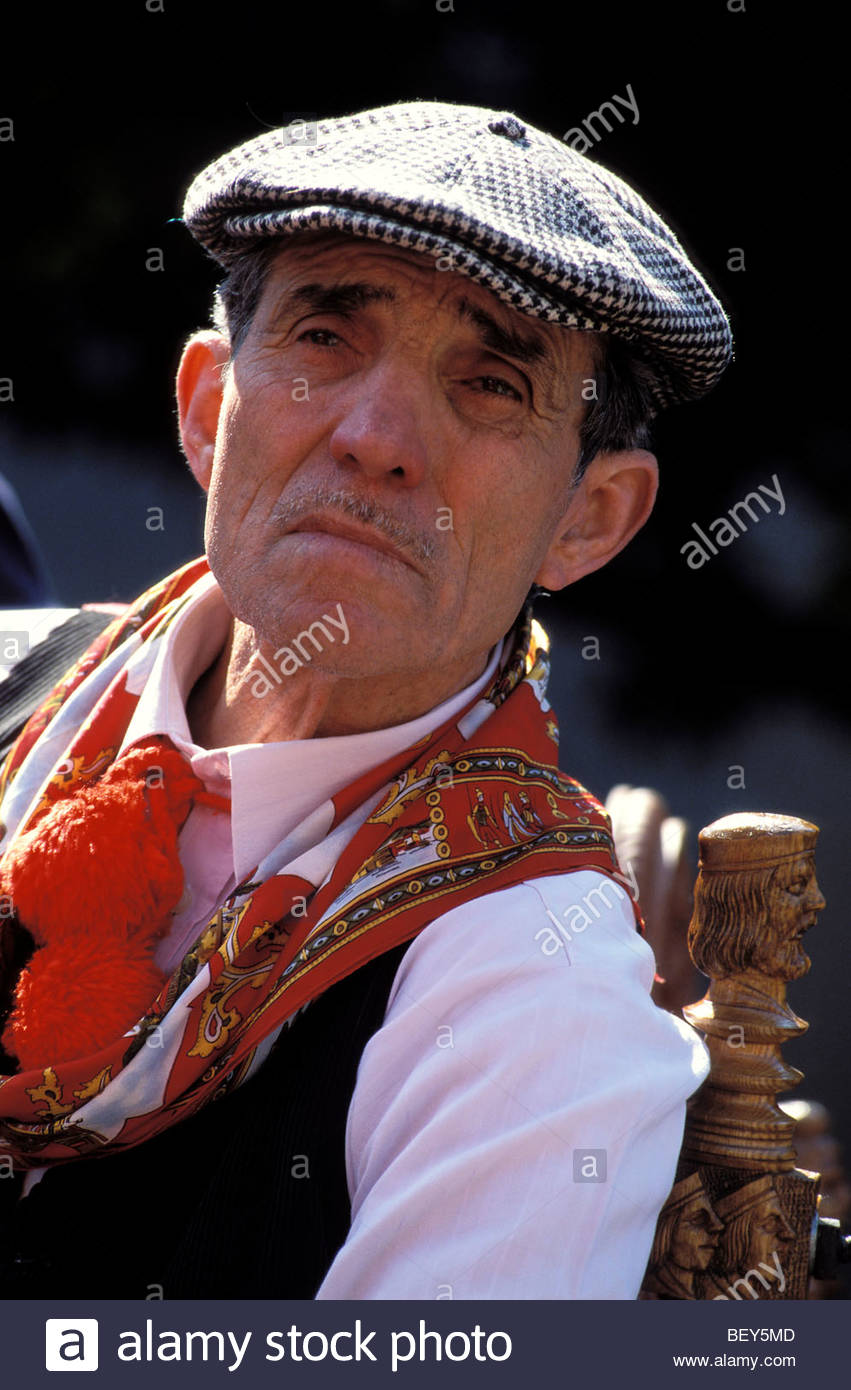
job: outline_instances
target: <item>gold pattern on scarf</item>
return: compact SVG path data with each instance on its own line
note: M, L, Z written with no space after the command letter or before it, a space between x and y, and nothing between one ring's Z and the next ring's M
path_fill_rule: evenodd
M222 946L224 941L232 939L252 901L249 896L239 907L234 906L231 899L215 912L195 943L176 969L169 983L166 1005L166 1011L196 976L198 972Z
M114 760L117 752L115 747L109 746L101 749L91 762L86 763L83 756L77 755L63 760L46 786L32 816L37 815L45 808L53 804L54 798L49 795L51 787L60 790L63 797L75 786L91 782L108 768Z
M450 756L449 750L443 749L427 761L421 773L418 773L416 765L412 765L393 781L384 800L368 817L368 823L382 822L391 825L400 815L405 805L419 795L429 783L435 780L434 773L439 768L446 768L449 773L449 781L452 776L449 760Z
M68 1114L75 1108L73 1104L61 1104L63 1089L54 1069L49 1066L44 1069L42 1074L43 1078L41 1086L25 1089L35 1105L43 1101L47 1109L43 1112L46 1117L60 1117Z
M235 928L231 930L219 948L218 953L224 963L224 967L202 997L195 1041L186 1055L207 1058L227 1045L233 1031L243 1022L242 1015L230 1003L232 996L247 984L253 989L260 988L274 968L283 943L275 944L272 931L276 924L267 920L254 926L248 939L241 947L246 951L262 936L266 936L270 952L262 963L243 967L237 965L229 949L233 944ZM240 920L244 913L244 909L238 913Z
M419 850L436 853L439 858L450 857L451 849L447 842L448 832L443 811L439 804L439 793L427 793L426 801L431 803L428 817L413 824L406 825L387 836L367 860L354 873L348 883L353 884L367 875L391 867L400 855Z
M81 1087L73 1091L74 1097L80 1102L85 1102L100 1094L104 1089L111 1079L112 1069L112 1064L108 1064L92 1078Z

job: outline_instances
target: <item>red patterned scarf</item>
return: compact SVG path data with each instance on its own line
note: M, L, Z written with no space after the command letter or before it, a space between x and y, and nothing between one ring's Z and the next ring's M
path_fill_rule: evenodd
M369 800L377 802L344 847L328 880L320 885L284 871L249 875L215 914L165 983L144 976L128 1018L98 1024L108 1041L86 1047L62 1045L62 1029L37 1034L54 1039L43 1056L0 1080L0 1150L21 1170L140 1143L233 1089L249 1074L259 1046L305 1005L366 962L417 935L430 921L472 898L540 876L591 868L614 879L618 873L609 819L597 800L557 768L558 725L544 694L549 674L548 638L526 605L509 635L507 659L486 690L433 733L364 774L335 796L331 832ZM76 833L87 824L86 795L115 779L126 756L116 756L138 700L138 671L209 568L202 556L148 591L103 631L26 724L0 774L0 819L4 824L0 879L12 883L11 865L25 877L31 836L62 801L71 805ZM35 938L32 973L44 943L31 925L40 894L24 909L22 887L12 894L13 913L0 918L0 962L14 958L15 936L26 925ZM93 1017L105 1012L108 990L89 962L64 983ZM176 826L204 787L177 774L170 813ZM166 929L179 883L143 912L151 938ZM110 894L104 894L125 941L142 929L127 922ZM136 834L126 811L113 810L119 842ZM143 787L142 809L149 820L155 803ZM102 954L106 949L98 929L89 932Z

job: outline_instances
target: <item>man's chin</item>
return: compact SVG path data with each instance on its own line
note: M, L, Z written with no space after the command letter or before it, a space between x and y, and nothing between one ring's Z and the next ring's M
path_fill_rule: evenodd
M789 944L781 959L782 977L787 980L795 980L807 974L811 966L810 958L806 955L798 942L794 941Z
M393 681L394 674L407 683L419 677L411 668L412 657L423 658L423 667L417 667L421 678L428 656L409 641L404 633L389 628L377 614L353 627L355 620L345 605L339 610L327 604L320 615L311 621L305 617L300 627L296 622L281 629L281 635L267 640L261 636L260 647L263 656L286 675L298 672L302 679L312 674L317 677L377 683L379 679Z
M356 593L347 593L343 587L317 592L295 592L276 586L268 586L259 601L256 593L222 592L236 618L246 627L252 630L265 649L276 649L286 646L305 647L312 654L336 646L350 653L376 650L376 643L384 650L396 643L408 647L412 634L422 629L422 613L393 611L376 596L363 597Z

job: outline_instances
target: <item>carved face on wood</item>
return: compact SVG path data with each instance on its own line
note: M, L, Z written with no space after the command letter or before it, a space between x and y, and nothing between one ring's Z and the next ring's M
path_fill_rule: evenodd
M720 1200L717 1204L719 1214L725 1223L719 1246L721 1265L725 1272L734 1271L741 1276L750 1269L757 1269L761 1261L770 1267L795 1237L795 1232L785 1213L773 1184L772 1174L747 1184Z
M671 1293L665 1281L670 1278L680 1290L679 1297L691 1297L692 1278L695 1272L704 1270L710 1262L724 1225L712 1205L699 1173L695 1172L675 1184L659 1217L648 1267L653 1292L661 1291L653 1286L653 1276L661 1277L664 1292Z
M703 1270L708 1266L718 1241L722 1226L705 1192L701 1191L682 1207L671 1237L670 1258L674 1264L685 1270Z
M696 966L713 979L742 973L751 969L774 979L788 982L805 975L811 964L801 945L802 936L815 922L825 903L816 879L814 853L810 849L773 866L756 863L751 867L700 873L695 888L695 911L689 928L688 945Z
M814 856L810 853L799 856L796 860L777 866L771 883L768 927L754 964L772 977L789 981L803 976L810 969L810 961L802 947L802 936L817 921L817 914L826 906L816 879Z
M760 1262L769 1263L773 1257L773 1252L782 1250L794 1237L795 1233L783 1211L777 1193L772 1191L752 1213L749 1232L749 1246L746 1262L749 1268L757 1266Z
M771 1188L755 1207L748 1207L740 1216L730 1215L724 1235L724 1252L731 1269L756 1269L760 1263L771 1265L776 1252L782 1252L796 1235L787 1219L775 1190Z

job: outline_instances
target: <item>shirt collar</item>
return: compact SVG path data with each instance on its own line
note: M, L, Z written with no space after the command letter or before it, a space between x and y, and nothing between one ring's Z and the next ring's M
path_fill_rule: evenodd
M283 854L283 862L310 847L320 829L314 814L325 805L328 827L334 815L330 798L373 767L425 737L465 707L493 679L503 655L505 637L491 650L485 670L469 685L423 715L405 723L353 735L283 741L205 749L193 741L186 714L186 702L196 681L215 659L227 639L231 614L213 574L204 575L150 654L141 649L128 672L128 688L140 694L119 752L133 743L157 735L167 735L210 790L232 796L233 871L238 882L284 839L292 838L292 855ZM298 833L308 819L312 820L310 836Z

